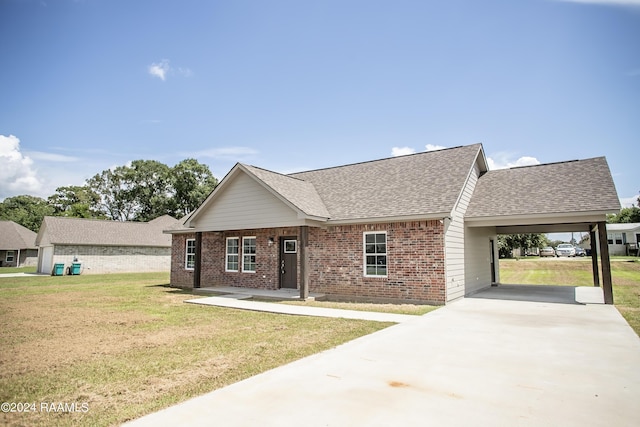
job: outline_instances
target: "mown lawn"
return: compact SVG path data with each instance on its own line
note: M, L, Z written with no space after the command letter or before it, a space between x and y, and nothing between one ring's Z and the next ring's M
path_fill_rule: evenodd
M512 259L500 259L500 282L507 284L561 285L582 286L593 286L591 258L576 259L538 258L522 258L518 260ZM614 303L616 307L639 336L640 334L640 260L627 257L613 257L611 262L613 286Z
M168 274L122 274L118 275L45 276L37 277L0 278L0 315L3 327L0 331L0 402L35 403L35 413L0 413L0 425L52 426L81 425L102 426L115 425L257 374L264 371L387 327L389 323L281 315L195 305L182 303L193 295L166 287ZM75 404L79 411L71 413L42 411L41 403Z

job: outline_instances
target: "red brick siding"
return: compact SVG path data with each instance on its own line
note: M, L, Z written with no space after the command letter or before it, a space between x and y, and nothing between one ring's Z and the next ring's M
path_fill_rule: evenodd
M172 286L189 289L193 287L193 270L185 270L185 262L186 240L189 239L195 239L195 234L174 234L172 236L171 267L170 282Z
M310 228L309 249L310 291L345 296L374 298L428 301L441 304L445 303L444 230L439 221L422 221L368 225L337 226L326 229ZM388 273L387 277L364 277L363 266L363 232L387 231L387 251Z
M438 221L417 221L367 225L336 226L325 229L310 227L308 252L309 260L309 286L311 292L352 297L415 300L445 304L444 226ZM279 236L300 236L298 227L287 228L212 232L203 232L202 245L202 267L201 286L224 285L268 289L277 289L279 285L278 269L279 257ZM363 235L365 231L387 231L387 243L388 277L363 277ZM240 246L243 236L256 236L256 273L225 272L226 237L240 237ZM171 282L173 286L188 288L193 287L193 271L184 270L185 240L195 235L173 235ZM274 237L275 245L268 246L269 237ZM298 283L300 283L300 268L298 264Z

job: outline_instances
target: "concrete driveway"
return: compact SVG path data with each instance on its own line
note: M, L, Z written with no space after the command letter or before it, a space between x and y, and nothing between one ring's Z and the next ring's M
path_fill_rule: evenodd
M613 306L539 301L493 299L493 294L481 293L475 298L466 298L416 319L355 340L333 349L295 362L131 422L128 426L363 426L637 426L640 411L640 340Z

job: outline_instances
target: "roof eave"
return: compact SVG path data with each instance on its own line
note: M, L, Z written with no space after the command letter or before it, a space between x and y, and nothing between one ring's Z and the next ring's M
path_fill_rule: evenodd
M442 220L446 218L451 218L451 212L439 212L435 213L399 216L377 217L352 218L329 220L326 221L326 225L332 225L330 226L339 225L364 224L377 223L386 223L410 221L417 221Z
M470 227L497 226L526 225L535 224L572 223L594 223L606 220L606 215L612 212L609 210L597 210L595 211L573 212L539 213L525 214L504 215L465 217L465 224Z

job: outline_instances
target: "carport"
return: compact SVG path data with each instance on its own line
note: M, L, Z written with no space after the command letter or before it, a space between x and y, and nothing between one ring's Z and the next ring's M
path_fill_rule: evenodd
M465 224L468 229L484 229L492 235L506 234L576 232L589 232L591 239L593 286L602 286L606 304L613 304L612 281L606 231L606 214L619 212L621 207L608 165L604 156L590 159L571 161L490 171L479 178L465 216ZM492 262L492 275L499 284L498 264Z

